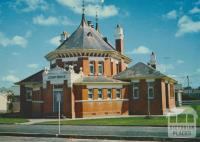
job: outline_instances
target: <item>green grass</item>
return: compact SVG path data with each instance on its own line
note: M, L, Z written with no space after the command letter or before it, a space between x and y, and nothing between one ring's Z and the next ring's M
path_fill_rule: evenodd
M10 124L21 123L28 122L28 120L24 118L1 118L0 116L0 124Z
M167 117L161 116L163 117L153 117L149 119L148 119L144 117L132 117L114 118L110 118L92 119L72 120L61 120L61 125L100 125L107 126L105 125L120 126L157 126L167 126L168 121ZM192 106L197 112L199 118L197 121L197 125L200 126L200 106ZM48 122L43 122L38 124L41 124L56 125L59 123L56 121L50 121ZM185 115L179 115L178 118L178 122L185 122ZM193 120L191 116L188 116L188 122L193 122ZM175 122L177 118L173 117L171 118L171 122Z
M61 123L63 125L106 125L121 126L119 125L128 126L133 125L138 126L136 125L141 125L141 124L146 126L151 125L158 125L156 126L163 125L167 125L167 118L163 117L156 117L149 119L142 117L126 117L122 118L108 118L96 119L92 119L74 120L62 120ZM59 123L56 121L52 121L48 122L44 122L39 124L46 124L55 125Z

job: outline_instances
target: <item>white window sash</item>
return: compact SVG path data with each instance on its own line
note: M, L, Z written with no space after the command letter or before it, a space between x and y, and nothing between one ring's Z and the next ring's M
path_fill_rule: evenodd
M133 87L133 98L135 99L139 99L139 88L137 87ZM136 97L135 94L136 96L135 91L135 90L137 90L137 94L138 93Z
M148 87L148 98L150 99L154 99L155 95L154 97L154 87ZM150 96L149 92L150 88L151 90L152 88L153 96Z

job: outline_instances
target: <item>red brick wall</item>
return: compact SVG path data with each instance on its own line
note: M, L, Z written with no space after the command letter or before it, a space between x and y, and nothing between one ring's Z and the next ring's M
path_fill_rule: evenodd
M105 58L104 67L104 75L107 76L111 76L111 59L109 58Z
M175 95L174 88L174 84L170 84L169 87L170 85L170 90L169 103L169 109L173 109L175 106Z
M64 114L65 114L67 118L71 118L74 117L75 113L74 115L74 106L75 108L74 103L74 96L71 88L67 86L67 82L65 79L63 89L64 90L63 103Z
M144 80L140 80L139 87L139 99L133 99L133 88L132 84L129 88L130 96L130 104L129 110L130 108L130 114L148 114L148 86L146 81ZM164 100L163 101L164 94L162 94L162 84L160 79L156 79L154 83L154 99L150 99L149 101L150 105L150 114L156 115L160 115L164 113L163 111L164 109L163 104L162 104Z
M27 102L26 99L26 87L24 85L20 85L20 112L23 116L27 116L27 117L31 116L32 108L31 110L32 106L32 103L31 102Z
M33 102L36 101L43 101L42 91L42 87L40 88L38 89L40 90L37 90L33 91L32 96L32 102L33 100L32 105L32 116L35 117L41 117L43 114L43 103L37 102Z
M115 41L116 49L118 52L123 54L124 45L123 40L124 39L116 39Z
M43 93L44 91L44 115L47 115L52 113L53 107L53 93L52 95L53 91L53 86L48 80L46 89L44 89Z
M96 87L94 90L94 101L88 101L88 89L85 87L87 86L75 86L74 89L75 100L86 100L82 102L76 102L75 105L75 109L76 117L86 117L112 115L128 115L128 101L116 100L115 89L113 89L113 99L111 100L107 100L107 89L103 88L103 94L102 94L104 99L99 101L97 101L98 99L98 90ZM123 90L122 88L122 98L125 99L129 99L126 97L128 97L126 93L127 93L128 87L126 86L127 87L124 86Z

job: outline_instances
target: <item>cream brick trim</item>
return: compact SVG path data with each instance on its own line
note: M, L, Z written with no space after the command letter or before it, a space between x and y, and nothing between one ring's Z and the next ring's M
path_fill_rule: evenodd
M129 99L102 99L100 100L78 100L74 101L77 103L82 102L105 102L118 101L129 101Z
M44 101L32 101L32 103L44 103Z

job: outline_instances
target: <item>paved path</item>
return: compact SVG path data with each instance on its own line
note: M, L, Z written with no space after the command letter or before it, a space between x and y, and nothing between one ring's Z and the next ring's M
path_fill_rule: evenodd
M76 126L64 125L66 126L61 126L61 134L66 135L88 136L105 136L124 137L157 137L157 138L161 137L166 138L168 137L167 128L168 127L149 127L129 126ZM54 125L0 125L0 133L17 133L36 134L57 134L58 132L58 127ZM199 137L200 139L200 128L197 128L197 137Z

